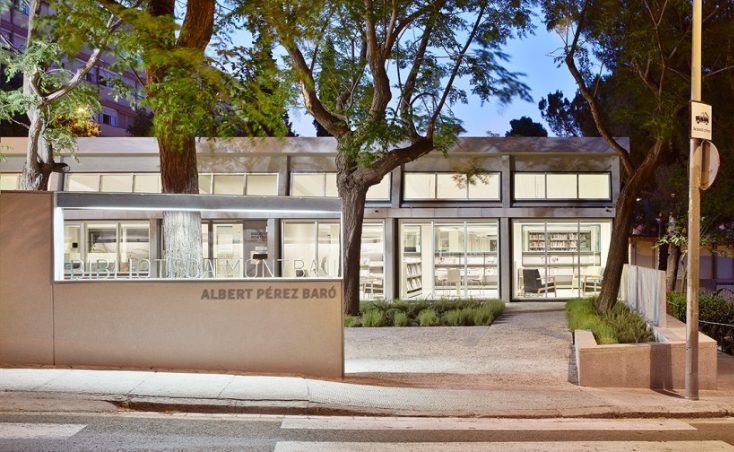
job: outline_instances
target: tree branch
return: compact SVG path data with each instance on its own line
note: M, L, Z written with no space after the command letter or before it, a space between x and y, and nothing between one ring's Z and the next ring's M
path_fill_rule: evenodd
M304 100L305 105L308 110L320 124L330 132L334 137L339 138L349 133L349 129L346 123L346 118L335 114L327 110L321 102L315 89L315 82L302 53L295 43L291 41L283 44L290 57L292 64L298 75Z
M427 137L432 137L436 123L442 109L445 104L461 65L468 49L477 33L483 19L486 8L486 4L483 3L471 32L457 58L448 81L447 82L442 96L436 107L433 115L429 121L427 132Z
M429 17L411 68L402 90L399 105L400 113L403 120L407 125L409 134L412 140L417 139L418 135L414 124L410 117L410 111L412 111L413 96L417 79L429 42L438 15L435 12Z
M568 68L576 82L579 90L589 106L595 123L601 135L610 146L618 155L627 174L632 176L634 167L628 152L612 137L602 117L601 110L595 97L589 91L582 76L578 70L575 63L574 56L577 50L581 32L584 26L584 20L588 5L586 0L584 0L580 13L577 28L574 34L573 42L565 57L565 62Z

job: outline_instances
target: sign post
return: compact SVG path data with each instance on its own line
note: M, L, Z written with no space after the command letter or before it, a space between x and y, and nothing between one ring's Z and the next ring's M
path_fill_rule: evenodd
M711 111L699 108L701 97L701 34L702 0L693 0L692 25L691 113L691 128L689 174L688 244L686 330L685 398L691 400L699 400L698 355L699 289L700 225L700 186L701 164L700 159L696 159L695 152L700 139L710 139L711 129ZM702 126L707 119L709 122L708 127Z

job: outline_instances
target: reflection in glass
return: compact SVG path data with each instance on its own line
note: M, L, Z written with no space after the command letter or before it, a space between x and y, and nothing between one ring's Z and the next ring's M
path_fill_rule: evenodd
M384 227L383 223L366 223L363 225L361 250L360 259L360 285L362 298L384 298Z
M136 193L161 193L161 182L159 174L134 174L133 191ZM201 178L200 180L200 186L201 184Z
M578 197L577 190L577 174L547 174L547 199L575 199Z
M324 189L324 174L299 173L294 173L292 176L291 196L314 197L323 197L325 192Z
M213 193L221 195L242 195L244 191L244 174L238 174L236 175L214 175L213 188Z
M214 238L213 249L213 256L216 261L216 273L219 278L243 277L244 266L243 257L243 224L214 224L213 229Z
M248 174L246 178L246 195L267 196L277 196L277 174Z
M436 174L437 198L440 199L467 199L467 191L466 176L455 174L440 174Z
M67 174L66 179L66 191L79 192L95 192L99 191L99 174L81 174Z
M404 173L404 199L435 199L435 174L415 173Z
M104 192L123 193L130 193L132 190L132 175L128 173L129 174L104 174L100 175L100 191Z
M545 184L545 174L539 173L516 173L514 176L514 183L515 199L542 199L546 197Z
M605 173L603 174L579 174L579 197L583 199L611 199L610 188L610 175Z

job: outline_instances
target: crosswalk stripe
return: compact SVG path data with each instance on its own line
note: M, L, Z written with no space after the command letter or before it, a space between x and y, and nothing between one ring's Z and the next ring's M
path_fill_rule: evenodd
M61 439L71 437L87 426L83 424L47 424L40 423L36 424L28 423L8 423L4 422L0 424L0 439Z
M679 420L647 419L576 419L566 418L534 419L492 419L488 418L476 419L450 418L383 418L361 417L286 417L280 427L287 429L334 430L463 430L490 431L567 431L571 430L638 431L691 431L696 429L688 424Z
M722 441L678 441L666 442L644 441L570 441L568 442L541 442L449 443L386 443L322 442L277 442L274 452L372 452L376 451L385 452L484 452L488 451L519 452L587 452L592 450L596 452L630 452L643 450L647 452L688 452L694 450L698 450L710 452L734 452L734 447Z

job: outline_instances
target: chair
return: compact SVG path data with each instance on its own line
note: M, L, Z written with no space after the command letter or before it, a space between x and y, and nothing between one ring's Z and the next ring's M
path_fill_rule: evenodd
M588 291L592 291L595 293L599 291L601 287L603 277L604 267L595 266L591 266L586 269L582 278L582 290L584 294Z
M522 269L523 281L523 292L525 296L534 295L538 295L552 291L556 295L555 278L553 277L546 278L547 282L542 278L538 269Z

